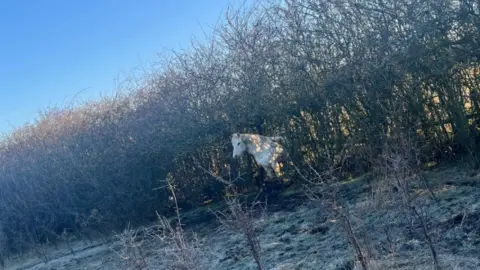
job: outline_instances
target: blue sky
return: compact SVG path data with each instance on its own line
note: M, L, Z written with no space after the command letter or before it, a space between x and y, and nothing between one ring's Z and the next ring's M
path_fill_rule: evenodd
M1 0L0 33L1 37L0 48L0 133L9 133L13 126L18 126L28 121L32 122L36 118L37 112L50 106L62 106L76 96L81 100L97 99L100 95L111 94L120 81L140 66L148 67L149 63L156 60L158 54L173 49L188 49L191 36L203 37L202 27L208 34L218 19L223 19L226 8L229 3L240 3L234 0L62 0Z

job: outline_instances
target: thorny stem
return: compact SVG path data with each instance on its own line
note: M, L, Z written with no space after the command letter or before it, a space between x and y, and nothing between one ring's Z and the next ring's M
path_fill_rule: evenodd
M261 257L260 252L261 250L259 240L255 232L254 224L250 213L252 213L253 209L248 209L244 210L241 203L234 199L227 200L228 207L229 209L229 213L221 212L213 212L213 213L221 223L228 227L237 231L239 231L243 234L253 256L259 270L263 270L263 267L261 263Z
M170 191L172 195L174 203L175 203L175 210L177 217L177 232L176 230L177 237L173 237L177 245L181 250L181 254L183 261L189 261L186 257L185 250L186 249L185 245L185 241L182 227L180 214L176 194L174 190L174 188L169 179L167 179L167 184Z
M364 270L368 270L368 263L367 258L364 254L360 246L353 230L352 225L348 217L336 209L334 205L332 205L331 208L336 216L340 219L342 226L347 234L348 238L348 240L355 250L357 257L357 258L360 262Z
M425 219L420 215L414 206L412 206L411 209L413 213L417 216L422 226L422 231L427 242L429 246L432 256L434 264L434 268L437 270L441 269L439 265L438 258L436 251L434 247L432 239L430 236Z

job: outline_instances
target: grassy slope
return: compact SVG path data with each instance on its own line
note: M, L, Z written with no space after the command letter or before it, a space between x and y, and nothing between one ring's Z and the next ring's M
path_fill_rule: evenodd
M260 226L263 261L267 269L351 269L355 263L353 251L349 245L338 222L329 218L324 210L309 201L305 200L301 190L291 189L280 195L278 200L269 202L269 213L263 221L258 221ZM431 184L438 199L437 203L428 202L428 192L420 188L416 190L418 206L428 215L428 228L438 254L441 265L446 269L480 269L480 237L480 174L470 173L458 166L450 166L425 172L425 176ZM431 255L417 224L413 224L413 231L409 232L404 219L398 209L375 209L372 205L364 177L343 184L341 188L342 199L348 208L358 239L369 253L370 262L374 269L388 269L394 267L401 269L431 269ZM224 231L211 217L210 211L212 207L219 209L224 207L220 204L203 207L183 214L183 219L189 237L194 230L205 245L204 249L210 256L204 256L211 269L255 269L254 262L240 235ZM20 263L10 262L8 269L119 269L129 265L134 259L134 254L130 252L130 258L123 260L109 248L119 251L123 248L117 242L112 244L101 244L93 248L78 251L72 256L67 249L48 253L51 261L46 264L38 263L38 259L31 258L28 262L29 266L19 267ZM150 269L163 269L162 254L163 247L153 239L148 239L141 247ZM79 250L84 247L79 241L73 248Z

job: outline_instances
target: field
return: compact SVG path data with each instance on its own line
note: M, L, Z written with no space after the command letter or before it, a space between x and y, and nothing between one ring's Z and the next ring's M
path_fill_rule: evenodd
M299 190L292 189L284 192L267 204L266 211L260 218L256 217L255 222L260 241L262 262L266 269L359 269L360 265L339 221L332 219L322 207L310 200ZM441 269L478 269L480 265L478 255L480 251L480 174L468 173L462 168L451 166L424 172L430 183L438 202L433 202L425 190L414 190L418 195L415 200L422 212L422 216L428 218L428 232L438 256ZM408 223L398 207L375 207L367 183L362 177L342 184L339 191L342 200L346 206L357 238L368 257L370 269L432 269L433 265L431 252L418 222ZM120 242L115 236L107 244L99 241L85 245L79 240L71 244L73 253L66 247L56 250L52 248L44 255L50 259L47 263L41 262L38 257L16 263L10 262L7 269L167 269L165 250L169 248L161 241L142 233L146 228L129 228L139 233L130 241ZM217 221L211 210L226 207L224 203L201 208L181 215L185 225L185 234L187 239L192 239L192 233L196 232L199 242L198 252L206 269L256 269L256 265L242 234L229 231Z

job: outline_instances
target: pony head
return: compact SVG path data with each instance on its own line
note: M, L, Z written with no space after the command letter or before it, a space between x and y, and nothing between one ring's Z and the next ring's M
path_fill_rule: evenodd
M231 141L233 148L233 158L237 158L244 154L244 151L245 153L247 147L246 146L245 142L242 141L241 136L239 133L236 133L232 135Z

